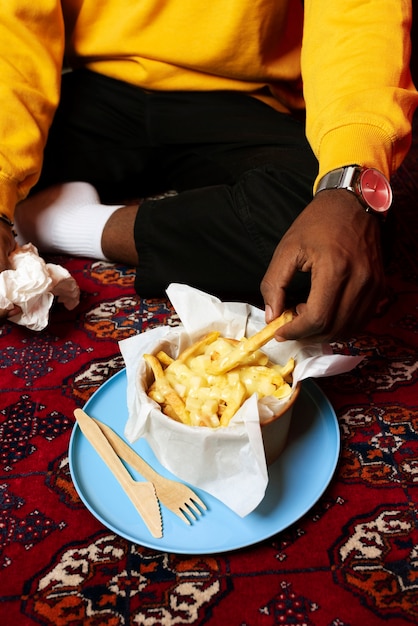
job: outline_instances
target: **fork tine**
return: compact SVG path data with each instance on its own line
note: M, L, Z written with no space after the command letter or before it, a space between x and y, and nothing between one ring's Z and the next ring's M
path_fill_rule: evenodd
M183 520L185 518L192 521L197 521L201 514L199 510L198 509L194 509L191 507L189 502L185 502L180 509L182 516Z
M196 521L202 515L202 511L192 499L191 497L185 500L181 506L177 508L174 512L185 522L190 525L191 521ZM206 507L194 493L193 496L201 505L204 510Z
M190 525L191 525L191 521L190 520L181 508L176 509L176 511L173 507L171 510L183 521L187 524Z
M207 510L207 507L202 500L198 497L196 493L192 492L190 499L194 501L201 509L206 510Z
M185 504L196 517L196 514L200 516L202 515L202 512L200 508L198 507L196 501L195 503L191 497L190 499L185 502Z

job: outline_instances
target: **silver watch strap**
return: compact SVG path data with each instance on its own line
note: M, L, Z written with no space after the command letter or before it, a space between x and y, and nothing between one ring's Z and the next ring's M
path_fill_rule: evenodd
M351 185L355 171L360 167L357 165L351 165L335 169L324 175L320 180L317 187L316 193L326 189L334 189L343 188L353 190Z

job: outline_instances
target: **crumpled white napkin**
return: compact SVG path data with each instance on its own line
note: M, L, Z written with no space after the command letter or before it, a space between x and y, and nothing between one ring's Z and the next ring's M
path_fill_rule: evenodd
M21 312L9 318L10 321L36 331L42 330L47 326L49 319L49 312L55 297L70 311L78 305L80 297L80 290L75 280L66 269L59 265L45 262L39 255L37 248L31 242L17 247L9 256L11 268L0 273L0 309L11 310L16 306L20 307Z

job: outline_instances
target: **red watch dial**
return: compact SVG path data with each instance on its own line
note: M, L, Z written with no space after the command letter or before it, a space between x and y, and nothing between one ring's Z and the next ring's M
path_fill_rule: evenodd
M366 169L361 173L360 180L361 193L368 206L374 211L385 213L388 210L392 202L392 191L387 179L378 170L372 169Z

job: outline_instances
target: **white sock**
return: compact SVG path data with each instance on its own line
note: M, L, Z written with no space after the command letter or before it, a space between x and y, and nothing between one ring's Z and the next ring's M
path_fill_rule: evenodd
M41 252L50 253L59 253L77 256L84 256L100 260L107 260L102 251L101 242L102 232L107 221L114 211L124 205L109 206L101 204L100 199L94 187L87 182L70 182L52 187L38 193L19 204L16 208L14 217L15 227L18 234L17 241L19 245L29 242L33 243Z

